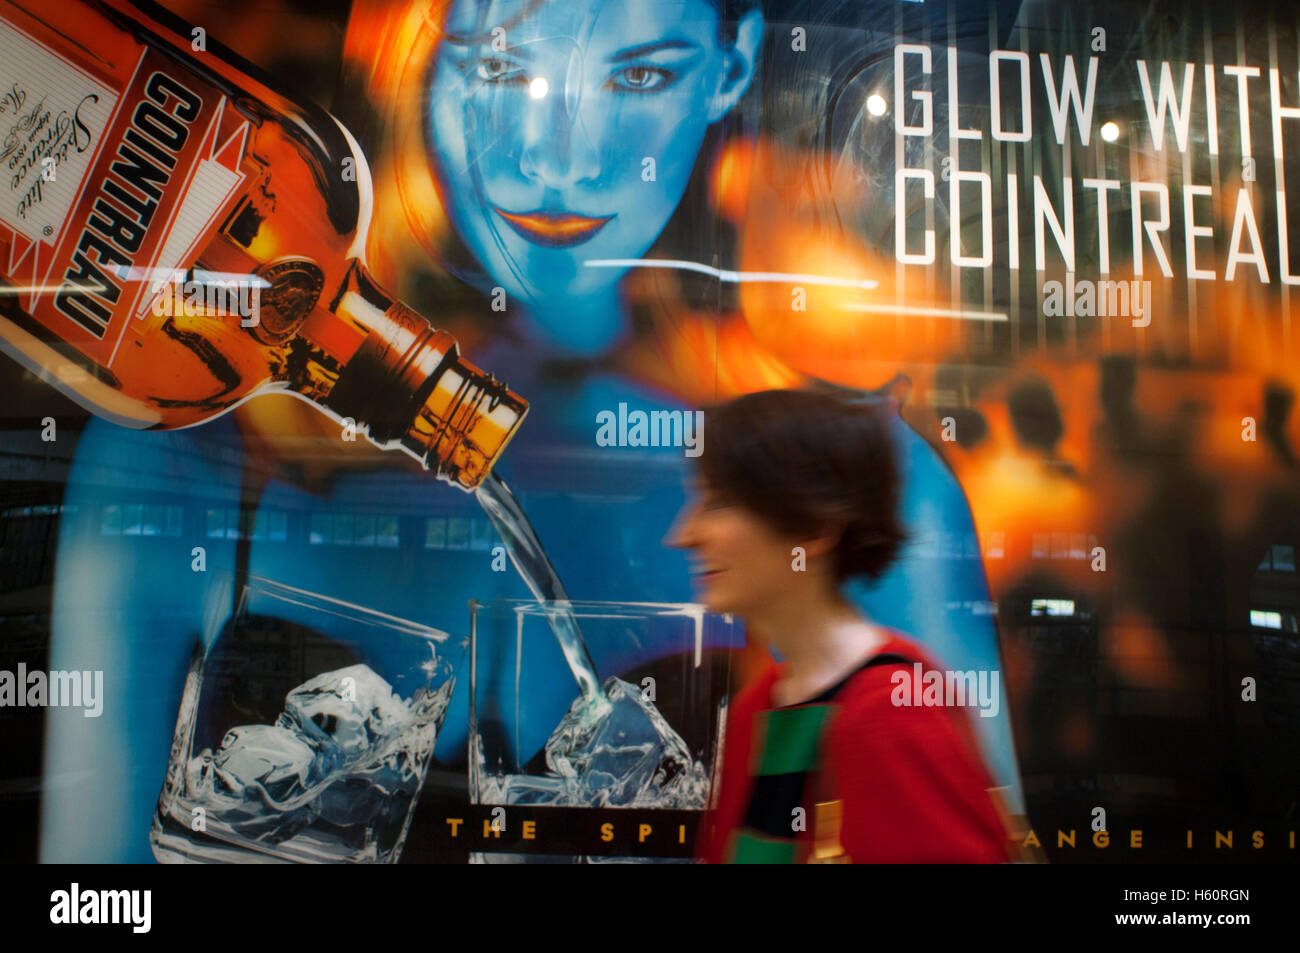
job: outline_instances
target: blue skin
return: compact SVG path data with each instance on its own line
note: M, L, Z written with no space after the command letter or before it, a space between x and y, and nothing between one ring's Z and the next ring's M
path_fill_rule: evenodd
M445 206L456 230L493 281L530 312L525 329L537 344L588 355L608 350L625 329L618 284L626 269L584 267L588 260L641 258L656 240L681 200L707 129L733 109L750 83L763 23L758 12L744 18L734 45L721 42L717 8L705 0L556 0L536 6L523 21L514 21L531 0L456 0L449 13L432 80L429 142L441 174ZM577 215L603 224L571 245L514 226L505 214ZM502 23L505 31L494 49L491 30ZM646 159L654 160L654 180L646 181Z
M496 469L516 491L574 599L683 602L694 599L684 555L661 545L662 536L683 505L692 464L680 448L595 449L596 414L626 401L631 409L671 409L681 404L620 377L596 372L570 381L545 374L538 357L547 353L599 355L614 347L625 330L616 269L582 268L587 258L636 258L648 250L677 206L706 129L738 101L751 77L760 21L750 18L736 49L719 46L716 10L704 0L565 0L543 4L506 32L510 49L485 66L486 51L445 45L434 79L433 146L451 185L448 211L457 230L493 280L526 305L521 346L504 338L471 356L531 400L530 415ZM148 831L164 773L192 638L200 630L203 577L188 570L189 546L205 544L210 566L234 565L234 541L78 536L68 523L62 529L54 591L51 668L105 670L106 712L95 720L74 711L49 711L41 847L42 861L150 861ZM987 584L973 545L973 523L961 487L932 449L899 418L895 427L905 481L902 511L915 539L889 574L872 588L851 584L847 594L872 618L910 633L953 669L1000 669L993 621L971 607L988 603ZM468 633L467 599L528 598L514 572L494 572L488 552L467 552L425 585L403 579L393 551L325 546L291 550L283 544L254 542L250 572L431 625L461 637ZM233 443L230 417L178 434L135 433L93 419L80 439L64 502L90 501L114 464L174 445L190 446L190 473L155 467L154 502L237 499L229 468L208 467L217 437ZM427 477L391 472L340 477L326 501L310 500L295 487L272 482L261 506L370 510L375 499L397 494L418 513L463 512L464 499ZM558 652L530 659L521 698L520 759L539 750L574 698L576 687ZM509 225L496 210L614 216L589 241L566 248L530 241ZM997 718L974 718L997 783L1010 786L1013 809L1021 804L1006 703ZM435 754L447 765L465 765L469 667L465 659ZM513 696L513 665L497 665L484 672L485 692ZM509 21L524 0L493 0L478 31ZM476 0L458 0L451 14L451 29L475 33ZM632 47L680 40L684 45L619 60ZM538 77L548 81L548 95L534 101L526 90ZM644 156L656 157L656 182L640 178ZM647 645L646 662L680 647Z

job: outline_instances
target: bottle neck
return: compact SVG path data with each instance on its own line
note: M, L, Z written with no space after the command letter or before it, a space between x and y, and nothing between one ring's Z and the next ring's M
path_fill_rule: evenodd
M325 401L331 411L364 426L372 442L385 449L401 449L440 477L467 490L475 488L487 474L526 413L527 403L504 384L460 356L458 344L450 333L433 328L425 318L384 292L359 262L354 262L341 290L329 307L336 315L366 334L359 349L343 368Z

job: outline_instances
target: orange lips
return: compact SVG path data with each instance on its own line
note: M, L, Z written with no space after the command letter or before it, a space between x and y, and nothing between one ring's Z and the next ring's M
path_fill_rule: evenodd
M578 245L590 239L607 223L614 217L594 218L569 214L551 214L538 212L522 214L510 213L494 206L494 210L520 235L533 243L547 247L560 248Z

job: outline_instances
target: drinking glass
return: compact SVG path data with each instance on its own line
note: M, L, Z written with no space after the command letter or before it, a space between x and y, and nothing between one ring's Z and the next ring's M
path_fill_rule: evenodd
M203 640L197 645L188 671L169 762L149 839L160 862L395 862L401 853L467 641L421 624L255 576L236 590L233 573L219 572L208 589Z
M474 805L506 808L491 813L504 829L494 833L471 854L471 862L567 862L640 859L689 860L700 815L708 805L722 742L732 652L744 639L735 617L711 613L699 604L571 601L471 600L470 653L471 706L469 739L470 791ZM532 822L531 837L524 832L524 821Z

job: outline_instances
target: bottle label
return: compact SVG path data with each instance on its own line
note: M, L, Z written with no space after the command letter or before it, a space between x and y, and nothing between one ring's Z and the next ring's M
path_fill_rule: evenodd
M120 99L114 90L74 64L58 56L10 24L0 21L0 172L4 173L0 189L0 223L29 244L43 242L48 245L60 239L75 200L83 188L103 140L106 126Z
M8 241L10 254L0 257L0 274L19 289L18 299L23 310L95 362L110 368L133 319L149 316L154 297L171 291L245 181L241 163L251 127L215 88L158 51L135 44L129 63L118 58L114 70L125 80L117 91L78 64L78 48L37 36L0 19L0 170L5 176L0 209L0 249Z

